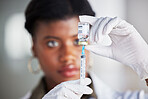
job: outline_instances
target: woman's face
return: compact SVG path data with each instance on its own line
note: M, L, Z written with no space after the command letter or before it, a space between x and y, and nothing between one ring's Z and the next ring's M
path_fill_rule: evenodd
M64 81L79 79L80 77L80 58L82 47L78 45L78 40L77 36L78 30L78 21L79 21L77 17L75 17L65 20L60 20L46 23L42 22L39 22L39 24L37 28L35 33L35 37L33 39L33 47L32 47L34 54L38 59L40 63L41 67L45 74L46 78L52 80L57 83L60 83ZM88 53L86 50L86 58L88 54Z

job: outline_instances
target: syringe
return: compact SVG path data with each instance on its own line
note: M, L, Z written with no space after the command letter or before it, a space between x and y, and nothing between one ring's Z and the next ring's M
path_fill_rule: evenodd
M77 44L82 45L82 52L81 59L80 74L80 84L83 85L84 85L83 81L85 81L82 79L85 79L85 72L86 62L85 49L85 45L89 44L88 43L89 33L89 27L90 27L89 23L83 22L79 22L78 25L78 35L79 43Z
M80 72L80 84L83 85L84 84L83 80L84 81L83 79L85 79L85 71L86 61L85 50L85 46L83 44L82 49L81 61Z

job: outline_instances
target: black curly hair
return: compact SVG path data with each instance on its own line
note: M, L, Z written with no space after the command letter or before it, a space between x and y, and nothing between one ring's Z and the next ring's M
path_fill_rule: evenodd
M26 17L25 27L31 35L32 36L34 36L34 31L36 26L36 22L40 20L41 21L49 21L58 20L74 17L74 16L85 15L95 16L95 12L92 9L88 1L86 0L31 0L31 1L27 7L27 8L25 12L25 19Z

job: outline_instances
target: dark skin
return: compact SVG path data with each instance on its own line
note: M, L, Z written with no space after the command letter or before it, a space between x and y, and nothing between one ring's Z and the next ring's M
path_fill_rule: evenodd
M32 49L35 57L37 57L40 63L42 69L45 75L45 77L47 85L48 88L46 89L50 90L58 84L62 82L71 80L75 80L80 78L80 59L82 48L82 47L77 44L78 39L77 36L78 28L78 24L79 20L78 17L74 17L63 20L59 20L48 22L44 23L46 22L39 21L38 24L38 25L35 30L35 35L33 38L33 44ZM74 69L74 73L70 71L71 74L69 74L69 71L67 72L61 73L62 69L66 67L66 69L70 67L71 65ZM89 52L85 51L86 53L86 57L87 59L88 53Z

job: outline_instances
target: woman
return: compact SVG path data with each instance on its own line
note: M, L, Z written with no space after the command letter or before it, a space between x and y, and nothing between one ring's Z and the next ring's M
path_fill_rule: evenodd
M130 46L124 42L132 40L132 38L128 39L121 37L121 33L118 37L118 32L122 32L123 34L128 35L132 33L134 29L130 31L117 31L118 29L113 30L114 28L118 28L122 29L126 27L130 27L129 30L132 29L130 25L124 21L117 18L99 18L89 17L95 15L89 4L86 0L32 0L28 6L25 14L26 20L25 27L31 35L33 43L32 48L33 54L39 61L41 68L44 72L44 76L41 80L39 84L26 98L33 99L41 99L43 96L43 99L94 99L98 98L103 99L129 98L137 97L134 99L138 99L141 97L147 97L143 93L143 91L130 93L132 92L119 93L109 88L104 84L92 73L86 73L86 79L84 79L84 85L80 85L79 82L80 68L80 64L81 46L78 45L78 40L77 36L78 28L78 22L81 21L89 22L92 26L90 37L90 41L93 45L85 47L91 51L100 55L112 58L123 63L131 66L143 78L148 77L146 71L145 73L146 68L140 68L138 64L136 64L132 57L128 57L129 53L131 56L135 55L141 54L140 51L135 50L133 55L130 54L134 52L130 47L128 50L129 51L118 49L128 47ZM101 42L103 35L110 35L114 41L114 45L109 47L104 47L95 42ZM148 48L146 43L138 36L144 45L143 49L147 50ZM119 57L120 53L127 53L121 58ZM116 43L122 39L125 39L123 43L121 40L121 44ZM79 19L79 15L91 15L89 16L84 16ZM85 51L87 59L88 61L88 51ZM147 57L143 57L143 59L148 59ZM125 45L119 47L120 44ZM127 60L123 60L127 56ZM141 72L142 71L146 74L142 74ZM88 95L82 95L86 93ZM117 44L119 46L114 46ZM139 52L138 54L135 54L137 52ZM92 80L92 84L91 82L90 78ZM143 61L139 61L140 63Z

